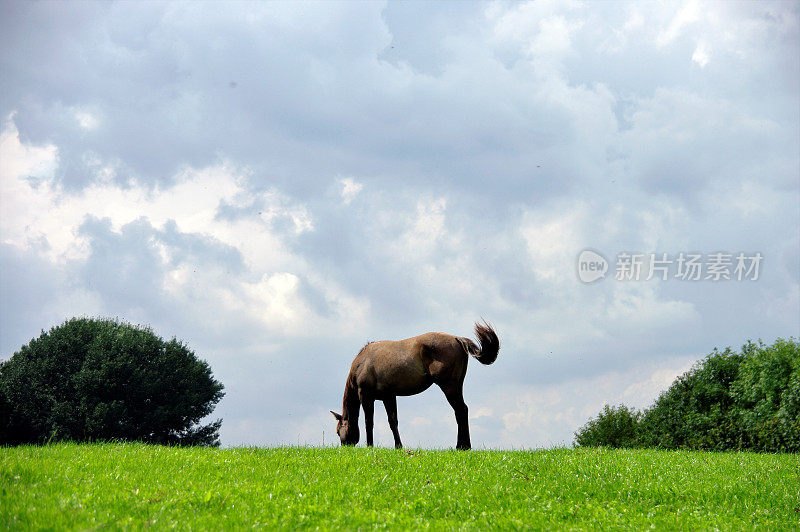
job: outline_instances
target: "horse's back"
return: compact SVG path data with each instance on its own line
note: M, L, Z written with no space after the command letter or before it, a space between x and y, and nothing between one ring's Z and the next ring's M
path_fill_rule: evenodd
M356 379L359 387L373 389L377 395L412 395L425 390L444 373L449 374L456 366L460 368L462 358L466 358L457 338L446 333L433 332L398 341L378 341L367 345L353 362L353 370L357 372Z

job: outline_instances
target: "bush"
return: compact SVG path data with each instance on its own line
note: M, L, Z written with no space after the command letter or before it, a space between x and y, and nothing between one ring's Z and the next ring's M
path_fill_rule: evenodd
M800 451L800 357L798 344L791 341L778 340L774 345L766 347L760 344L741 365L738 378L731 388L731 394L739 407L736 412L735 420L738 430L738 443L741 447L755 450Z
M685 374L677 378L653 405L640 414L623 406L613 409L606 408L576 433L575 443L582 446L593 445L624 447L635 445L668 449L727 450L744 450L778 452L800 452L800 344L796 341L779 339L771 346L749 342L738 352L730 350L714 351Z
M596 419L591 420L576 433L575 440L578 446L606 446L627 448L639 446L638 437L641 418L640 413L623 405L612 407L605 405L603 410Z
M643 415L640 440L644 446L670 449L687 448L693 449L722 450L735 447L737 429L732 421L733 401L730 392L730 387L737 377L739 368L745 356L728 348L723 351L714 351L671 385Z
M186 345L175 339L164 341L149 329L105 319L73 318L34 339L0 365L0 444L38 443L69 440L76 441L116 440L185 445L219 445L220 420L204 426L198 426L199 420L211 413L223 394L223 386L214 379L207 363L198 359Z

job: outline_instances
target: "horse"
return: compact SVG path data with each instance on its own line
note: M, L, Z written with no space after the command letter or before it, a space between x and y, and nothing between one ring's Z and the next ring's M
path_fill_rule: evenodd
M412 396L425 391L434 383L442 390L454 411L458 427L456 448L462 450L471 449L468 421L468 408L463 399L463 386L469 355L488 366L496 360L500 346L497 334L485 320L482 324L475 322L475 332L480 348L471 339L438 332L431 332L403 340L370 342L362 348L353 361L346 382L343 399L342 414L330 411L337 421L336 431L343 445L356 445L360 437L358 424L359 410L363 406L367 436L367 446L373 446L373 416L375 399L383 401L396 448L402 448L398 427L396 396Z

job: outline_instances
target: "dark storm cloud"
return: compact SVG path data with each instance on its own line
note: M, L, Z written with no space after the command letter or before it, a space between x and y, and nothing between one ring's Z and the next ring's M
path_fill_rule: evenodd
M560 152L577 140L562 125L587 120L545 94L538 94L532 80L521 85L513 80L516 75L491 60L484 60L485 75L464 85L469 66L458 61L439 77L416 76L406 68L376 59L392 37L380 23L380 9L333 9L317 4L312 20L326 20L325 31L306 32L301 28L310 23L305 9L285 14L285 8L250 13L252 5L187 4L151 5L143 12L123 4L112 4L100 10L93 6L72 5L68 10L81 24L60 26L56 21L64 8L50 11L39 5L27 11L15 6L4 21L15 28L3 49L6 74L16 80L10 97L21 136L34 142L52 142L61 148L63 182L77 187L92 179L86 164L87 155L121 163L121 181L132 175L148 181L168 180L182 165L205 166L224 156L254 166L256 183L276 183L301 198L314 196L320 174L363 175L389 186L400 177L406 183L435 181L472 189L494 184L481 192L502 197L517 194L544 196L567 189L567 183L584 178L582 170ZM72 115L81 110L97 115L98 127L83 132ZM432 23L431 42L437 42L443 27ZM355 36L344 28L361 23L364 29ZM609 115L606 101L591 112ZM472 20L479 16L474 6L467 11ZM550 175L536 170L544 161ZM59 31L46 31L55 24Z

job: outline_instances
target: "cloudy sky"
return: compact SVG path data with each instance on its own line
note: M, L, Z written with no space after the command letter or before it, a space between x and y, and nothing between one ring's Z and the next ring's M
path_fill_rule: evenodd
M679 374L716 347L739 346L748 339L800 336L800 65L797 3L682 3L458 2L182 3L0 2L0 357L7 358L30 338L72 316L109 316L151 326L161 337L179 337L208 362L228 393L212 417L223 417L223 445L331 444L334 426L328 409L339 409L349 363L366 340L406 338L432 329L468 336L481 316L495 324L503 347L494 366L471 363L465 385L474 447L538 447L569 444L576 429L608 403L644 407ZM454 446L456 437L454 414L435 387L418 396L398 399L400 431L407 446ZM604 278L585 284L578 276L578 255L587 248L603 256L609 268ZM679 254L700 254L701 279L677 278ZM645 257L640 279L616 279L626 255ZM730 255L729 279L706 279L715 253ZM734 275L738 254L764 257L741 281ZM392 444L383 408L376 408L377 444ZM674 262L647 281L650 253Z

